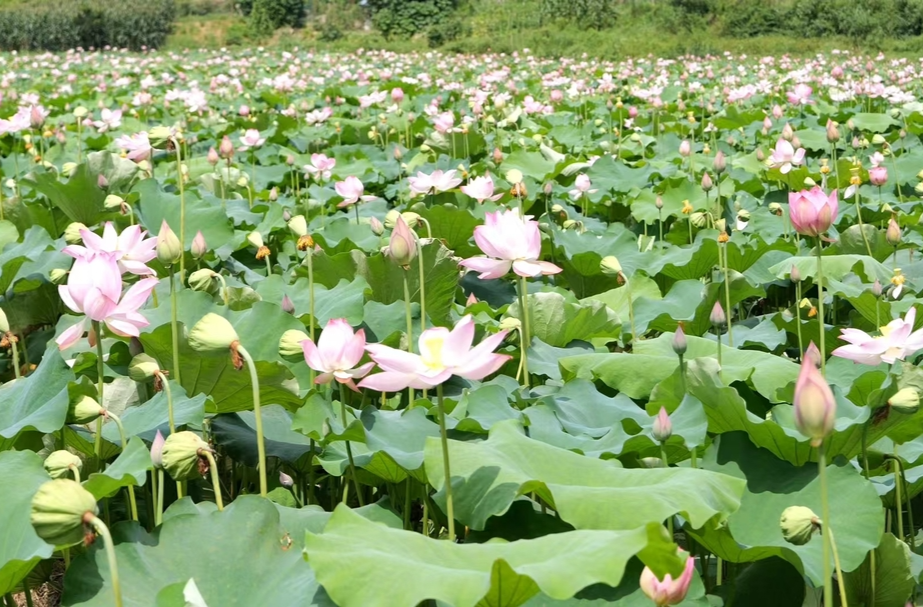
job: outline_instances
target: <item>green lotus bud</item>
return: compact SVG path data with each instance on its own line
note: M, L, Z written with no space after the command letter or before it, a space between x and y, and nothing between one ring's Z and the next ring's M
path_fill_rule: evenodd
M768 204L768 209L770 213L776 216L781 216L783 213L783 209L780 203L775 202Z
M817 185L815 181L811 178L807 176L804 180L804 187L807 188L812 188Z
M214 279L217 274L212 270L208 268L204 268L189 275L188 284L193 291L211 292L215 284Z
M183 255L183 247L177 236L164 219L156 239L156 247L157 259L163 264L167 266L173 265L179 262Z
M131 361L129 367L129 376L133 381L141 383L152 380L160 370L160 366L154 358L146 354L142 353L135 356Z
M280 339L279 348L279 353L283 358L303 356L303 350L301 344L304 340L310 339L308 335L303 331L291 329L284 332Z
M619 261L615 256L610 255L603 258L600 263L600 269L603 274L607 276L618 277L623 271Z
M10 329L8 319L4 311L0 308L0 334L7 333Z
M46 471L53 479L62 478L66 477L73 469L78 475L82 467L82 460L74 454L66 450L58 450L51 453L45 460L43 464Z
M68 271L60 268L55 268L50 271L49 276L49 280L54 284L63 284L68 274Z
M82 106L78 106L73 110L73 114L76 118L81 119L85 118L88 114L88 109Z
M923 195L923 182L917 184L914 188L917 194Z
M780 525L784 539L789 543L800 546L807 543L815 532L820 530L821 522L818 516L809 508L801 506L791 506L784 510L780 519Z
M116 209L121 208L125 201L122 197L114 194L111 194L105 197L104 204L105 208L110 209Z
M161 150L166 149L168 143L174 135L173 129L163 126L156 126L148 131L148 138L152 148Z
M207 472L208 461L203 455L205 451L210 451L209 445L196 434L187 430L174 433L167 437L164 443L162 453L162 466L175 481L186 481L196 479L204 475L203 467Z
M101 405L94 399L86 395L80 395L75 399L70 402L66 419L66 423L82 425L88 424L96 420L104 411Z
M48 543L57 546L67 546L79 543L85 538L85 518L87 514L94 516L98 513L96 498L74 480L61 478L49 481L40 486L32 500L30 521L38 536Z
M699 229L705 228L707 224L708 219L706 214L702 212L695 212L690 215L690 220L695 227Z
M80 244L82 241L81 231L88 229L85 224L78 222L73 222L66 227L64 233L65 241L69 244Z
M518 318L512 317L506 317L500 321L499 326L500 329L510 331L519 329L522 323Z
M743 222L749 222L751 216L749 211L745 209L740 209L737 214L737 220Z
M878 146L882 145L886 143L886 139L880 134L875 134L872 139L873 144Z
M420 214L410 211L401 213L394 209L392 209L385 215L384 226L387 229L393 229L397 222L398 217L402 218L409 228L414 229L418 224L420 220Z
M239 341L239 337L233 327L227 319L214 313L208 313L193 327L188 336L189 344L194 350L201 352L223 352L228 350L234 342Z
M915 413L920 408L920 394L913 388L908 387L900 390L889 399L888 402L892 409L900 413L911 414Z
M295 235L300 237L308 234L308 228L306 218L302 215L296 215L290 219L287 225L289 228Z

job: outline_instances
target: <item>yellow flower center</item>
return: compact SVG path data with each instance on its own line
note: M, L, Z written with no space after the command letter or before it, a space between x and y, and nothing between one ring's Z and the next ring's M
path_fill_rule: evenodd
M439 335L433 335L424 339L424 343L425 347L421 353L422 362L430 369L436 371L440 371L445 368L442 358L442 353L444 338Z

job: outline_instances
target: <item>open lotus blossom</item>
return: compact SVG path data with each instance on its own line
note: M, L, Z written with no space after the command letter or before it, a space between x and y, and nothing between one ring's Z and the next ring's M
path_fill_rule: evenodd
M425 389L437 386L454 375L471 380L479 380L495 372L512 357L493 353L506 336L507 331L502 331L486 338L476 346L472 347L475 330L474 319L469 315L462 318L452 330L442 327L435 327L423 331L418 340L420 355L378 344L370 344L365 348L383 371L365 378L358 386L384 392L396 392L406 388Z
M247 129L244 134L240 138L240 144L239 151L246 151L252 148L256 148L262 146L265 142L265 138L260 137L259 131L255 129Z
M461 178L456 177L456 170L451 170L445 171L438 169L429 175L419 171L416 176L408 177L411 192L415 195L424 195L430 193L437 193L446 191L456 187L463 182Z
M666 574L662 581L646 566L640 577L640 586L645 595L653 601L657 607L665 607L682 603L687 595L695 568L694 558L687 556L683 572L677 579L673 580L671 574Z
M840 338L849 344L834 349L832 355L869 365L878 365L884 363L892 364L898 360L902 360L923 348L923 329L913 331L916 309L911 307L903 319L899 318L893 320L887 325L880 329L882 335L874 337L858 329L852 328L842 328Z
M96 128L99 133L103 133L112 130L118 129L122 123L122 109L111 110L108 108L101 109L101 115L100 120L96 120L91 123Z
M317 181L326 181L330 179L332 174L332 170L336 164L336 159L327 157L325 154L317 153L311 154L311 163L303 167L307 175L313 176Z
M832 190L828 197L818 185L809 190L789 193L789 210L791 222L795 230L802 235L815 237L825 233L836 219L838 211L837 190Z
M316 345L310 338L301 343L306 363L312 369L321 373L315 379L316 384L325 384L334 380L347 386L353 390L359 391L353 380L365 377L374 368L374 362L359 365L365 351L366 340L363 328L354 333L346 319L341 318L330 320L323 330Z
M572 199L576 200L585 195L595 193L599 190L595 189L591 189L591 183L589 177L585 174L580 173L575 180L574 189L570 190L569 194Z
M343 181L335 183L335 192L344 199L336 207L343 208L362 201L367 201L374 200L376 196L368 195L364 195L364 185L359 179L353 176L349 176Z
M810 98L814 90L808 84L800 83L795 86L793 90L786 93L788 102L794 105L806 105L814 102Z
M158 278L145 278L131 286L123 296L121 275L116 258L116 252L99 252L77 257L70 272L67 284L59 286L59 293L65 305L73 311L86 315L80 321L63 332L56 341L60 349L66 349L79 341L85 331L86 319L105 323L114 333L124 336L139 336L139 330L150 323L138 311L158 282Z
M779 169L781 173L786 174L791 171L793 167L802 164L805 153L804 149L800 148L796 151L791 142L784 139L779 139L769 159L770 167Z
M99 253L112 253L117 263L121 273L129 273L144 276L153 275L154 271L145 264L156 257L157 237L145 238L147 232L142 230L138 225L129 226L119 234L111 222L107 222L104 227L102 238L86 228L79 231L85 246L73 245L65 247L62 252L75 258L83 257Z
M467 185L461 186L460 190L468 196L475 199L478 203L482 203L486 200L496 201L500 199L503 194L494 194L494 184L491 177L489 175L477 177L470 181Z
M480 273L479 279L494 279L504 277L511 269L520 276L531 277L560 273L563 269L551 263L539 260L541 252L541 236L538 225L530 216L520 217L518 208L486 214L484 225L478 226L474 229L474 237L478 247L489 257L474 257L461 261L461 266Z
M124 135L117 138L115 142L116 146L125 151L127 158L135 162L139 162L150 158L152 151L152 147L147 132L141 132L130 135Z

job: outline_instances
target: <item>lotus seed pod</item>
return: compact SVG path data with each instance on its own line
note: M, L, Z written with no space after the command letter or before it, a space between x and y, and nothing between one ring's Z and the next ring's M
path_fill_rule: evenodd
M196 291L209 292L214 288L214 279L217 274L212 270L208 268L204 268L189 275L188 284L191 289Z
M511 184L518 184L522 182L524 177L522 172L517 169L512 169L506 173L505 177L507 181Z
M616 277L620 275L623 271L619 261L615 256L608 255L603 258L600 263L600 270L604 275Z
M152 148L162 150L166 148L170 139L175 135L171 128L164 126L156 126L148 131L148 138Z
M900 413L911 414L915 413L920 408L920 394L913 388L908 387L900 390L889 399L888 402L892 409Z
M304 236L308 234L308 227L306 219L303 215L296 215L289 220L287 224L293 234L299 237Z
M177 481L186 481L199 478L203 475L200 464L201 453L210 449L207 443L196 434L189 431L182 431L170 435L165 440L162 451L162 461L163 467L172 478Z
M883 135L879 134L874 134L871 143L877 146L880 146L886 143L886 140Z
M141 383L152 380L160 370L160 366L154 358L146 354L142 353L135 356L131 361L129 367L129 376L133 381Z
M69 404L68 413L65 421L70 424L74 424L83 425L91 423L104 413L104 410L96 400L86 395L80 395Z
M38 536L48 543L57 546L67 546L79 543L84 539L84 519L87 514L94 516L98 513L96 498L79 483L71 479L60 478L49 481L43 484L32 499L30 521Z
M49 280L54 284L62 284L65 280L68 275L68 271L60 268L55 268L50 271L49 276Z
M707 227L708 218L706 214L702 212L695 212L690 215L690 220L694 227L701 229Z
M82 243L82 238L81 231L89 229L85 224L78 222L74 222L65 227L64 236L66 242L71 245Z
M82 106L78 106L73 110L73 114L76 118L81 119L87 117L88 113L88 109Z
M307 333L299 330L291 329L284 332L280 338L279 349L279 354L284 358L303 356L303 351L301 343L306 340L310 339Z
M6 315L4 311L0 308L0 334L6 333L10 330L10 326Z
M214 313L208 313L193 327L188 336L190 346L195 350L201 352L223 352L228 350L234 342L239 341L239 337L233 327L227 319Z
M179 262L183 255L183 247L177 236L164 219L156 239L156 247L157 259L163 264L167 266L173 265Z
M253 231L248 234L246 238L249 243L253 246L258 249L265 246L265 244L262 235L257 231Z
M106 196L104 203L105 208L109 209L113 209L120 208L125 202L123 198L115 194L111 194Z
M52 479L62 478L67 477L71 470L75 470L79 473L82 468L82 460L76 455L66 450L58 450L51 453L45 460L43 464L46 471Z
M498 327L502 330L511 331L516 330L520 328L522 324L518 318L512 317L504 317L500 322Z
M780 520L780 525L783 537L789 543L800 546L808 543L814 533L820 529L821 522L818 516L809 508L801 506L792 506L785 509L782 514Z

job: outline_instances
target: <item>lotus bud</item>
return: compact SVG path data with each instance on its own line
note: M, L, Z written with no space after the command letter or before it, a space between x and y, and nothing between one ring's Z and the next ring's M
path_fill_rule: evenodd
M169 435L165 440L162 451L162 461L163 467L172 478L177 481L189 481L203 476L208 469L208 460L203 454L207 451L211 451L210 446L196 434L189 431L181 431Z
M503 155L501 149L495 147L492 156L494 163L498 165L503 162Z
M154 440L152 442L150 451L152 463L155 469L159 469L163 468L163 450L165 442L165 439L160 430L157 430Z
M164 265L169 266L179 262L183 254L183 248L177 236L172 230L164 219L156 240L156 245L157 259Z
M273 202L277 201L278 199L278 190L275 186L270 190L269 195L269 200Z
M672 424L667 410L663 407L661 407L659 412L653 422L651 433L653 438L660 443L666 442L672 435Z
M896 220L892 217L889 221L888 227L886 231L886 238L888 243L893 246L896 247L901 243L901 230Z
M311 338L303 331L291 329L284 332L280 338L279 349L279 354L284 358L303 356L302 342Z
M374 235L381 237L385 230L384 225L378 218L373 216L370 220L370 228Z
M287 488L292 488L294 484L294 481L292 477L280 470L279 477L279 481L281 486Z
M198 352L211 352L216 353L228 351L234 343L239 341L239 337L233 327L227 319L215 313L208 313L194 325L189 334L189 345Z
M78 244L82 242L81 230L88 230L87 226L79 222L72 222L65 228L64 235L65 240L69 245Z
M874 134L871 141L873 145L879 146L883 145L887 142L883 135L879 134Z
M518 330L522 325L521 321L517 318L513 317L506 317L501 320L499 324L499 328L504 331L511 331Z
M709 317L711 324L715 327L720 327L725 325L727 321L725 313L719 301L716 301L711 312Z
M876 278L872 286L871 291L875 297L880 297L883 291L883 289L879 279Z
M799 546L807 544L810 540L814 533L820 531L821 525L821 519L809 508L801 506L792 506L785 509L782 514L780 520L780 525L783 537L787 542Z
M119 209L125 204L125 200L121 197L117 195L113 194L108 194L104 200L104 207L108 209Z
M75 478L79 478L79 474L82 468L82 460L76 455L66 450L58 450L51 453L45 460L43 464L46 471L52 479L65 478L72 470L75 474Z
M687 140L683 140L679 147L679 154L683 157L689 157L692 152L691 143Z
M826 127L826 138L829 143L837 143L840 139L840 134L836 123L832 121L828 120Z
M602 258L600 265L600 270L604 275L612 277L617 277L623 273L623 270L618 259L614 256L609 255Z
M705 192L709 192L713 187L713 182L711 178L708 173L703 173L701 181L701 187Z
M821 445L824 439L833 429L835 421L836 403L830 387L819 371L812 357L805 356L795 388L794 401L794 414L796 427L802 434L811 439L811 444L816 447Z
M4 311L0 308L0 334L3 334L9 332L10 328L9 322L7 317Z
M673 337L672 343L672 347L675 353L681 358L687 351L687 341L682 322L679 322Z
M783 213L783 209L780 203L775 202L768 204L768 209L770 213L776 216L782 216Z
M217 151L214 147L210 147L210 148L207 154L207 161L210 165L214 166L218 163L220 159Z
M416 243L413 234L402 217L399 216L390 238L388 249L388 256L399 266L408 269L412 261L416 258L417 252Z
M914 185L914 189L917 194L923 195L923 181L915 186Z
M659 210L657 211L662 210L662 209L664 205L662 197L658 195L655 200L655 207Z
M194 291L211 292L214 285L213 278L218 275L212 270L208 268L204 268L194 272L189 276L188 283L189 287Z
M308 227L306 219L303 215L295 215L286 223L293 234L299 237L304 236L308 234Z
M50 271L49 276L49 280L54 284L63 284L68 274L68 271L60 268L55 268Z
M720 175L722 173L726 170L727 163L726 162L726 158L723 152L720 149L716 154L713 163L713 168L716 173Z
M46 542L55 546L69 546L83 541L85 534L85 519L87 515L95 516L98 512L96 498L79 483L71 479L59 478L47 482L40 486L32 500L30 517L31 523L37 535Z
M200 229L196 234L191 244L191 252L194 258L198 260L204 257L208 250L206 241Z
M149 355L142 353L133 357L128 367L129 376L133 381L141 383L152 380L161 370L159 365L155 359Z
M88 109L82 106L78 106L73 110L73 114L75 118L81 119L86 118L88 114Z
M148 131L148 138L152 148L160 150L166 149L170 141L174 136L173 130L164 126L156 126Z
M105 411L97 401L88 395L79 395L69 403L66 419L66 423L71 424L85 425L94 421L105 412Z
M763 162L765 159L765 152L761 149L757 149L756 153L756 157L759 162Z
M284 312L290 314L294 314L295 309L294 304L287 294L284 294L281 303L281 307Z
M701 229L706 227L708 222L708 217L705 213L701 212L695 212L690 215L690 220L694 227Z
M789 123L786 123L782 130L781 137L785 140L791 142L794 137L794 133L793 129Z
M521 171L517 169L512 169L506 173L505 177L508 182L512 184L518 184L522 182L524 177Z
M797 266L793 265L790 271L790 280L794 283L799 283L802 279L801 273Z
M888 403L894 411L906 414L913 414L920 408L920 396L916 389L908 387L900 390L889 399Z
M796 150L802 147L801 144L800 139L796 136L798 135L794 135L791 140L792 145Z
M642 591L658 607L665 607L669 605L678 605L684 602L695 570L695 559L687 555L683 572L675 581L668 574L661 582L646 565L640 576L639 584Z

